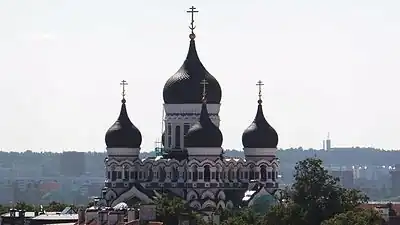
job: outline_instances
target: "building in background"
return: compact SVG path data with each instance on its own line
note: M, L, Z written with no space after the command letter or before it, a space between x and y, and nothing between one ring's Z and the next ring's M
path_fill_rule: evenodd
M394 196L400 196L400 164L396 164L394 170L393 168L390 172L391 176L391 195Z
M64 176L71 177L78 177L86 173L85 157L84 152L80 152L70 151L68 152L63 152L60 157L60 174Z
M340 183L343 187L348 188L354 188L354 173L353 169L341 168L337 168L339 169L334 169L330 170L330 172L332 176L340 179Z

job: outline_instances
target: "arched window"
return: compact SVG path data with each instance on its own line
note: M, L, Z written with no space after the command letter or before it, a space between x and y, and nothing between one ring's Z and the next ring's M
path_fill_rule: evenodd
M165 180L166 174L166 173L163 167L159 167L159 181L161 181L161 182Z
M197 167L194 167L192 173L193 171L193 179L191 180L196 181L198 180L198 174Z
M152 180L153 178L153 171L151 167L149 167L147 180Z
M175 148L180 148L181 146L181 128L178 124L175 128Z
M177 181L179 177L179 172L177 168L175 167L173 167L172 170L172 179L170 180L175 181Z
M206 182L210 182L211 174L210 170L210 166L209 165L205 165L207 166L204 166L204 181Z
M267 179L267 173L266 166L264 165L262 165L260 170L261 174L261 181L266 181Z
M252 167L250 170L250 175L249 179L252 180L256 179L253 177L255 177L254 174L255 176L254 170Z

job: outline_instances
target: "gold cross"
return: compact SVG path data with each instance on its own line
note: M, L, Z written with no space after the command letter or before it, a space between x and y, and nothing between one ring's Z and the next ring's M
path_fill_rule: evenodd
M262 86L264 85L262 81L260 80L259 80L256 85L259 86L259 92L258 97L259 95L259 100L261 100L262 94Z
M190 30L191 28L192 34L194 34L193 30L197 27L194 25L194 13L198 13L200 11L194 10L196 9L193 5L190 9L189 7L190 11L187 11L187 13L191 13L191 26L189 26Z
M122 80L120 84L122 87L122 94L123 98L124 98L126 94L125 91L125 86L129 85L128 84L125 80Z

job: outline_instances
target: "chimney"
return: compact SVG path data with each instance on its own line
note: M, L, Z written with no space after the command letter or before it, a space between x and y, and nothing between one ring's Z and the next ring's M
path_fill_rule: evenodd
M127 220L128 223L135 220L136 218L136 214L135 209L131 209L133 208L129 209L128 208L127 215L128 219Z
M78 225L86 223L85 222L85 211L81 208L79 208L78 211Z
M25 217L25 210L19 210L19 218L24 219Z
M107 223L108 219L108 213L107 209L101 209L103 210L99 210L97 214L98 214L98 218L97 220L99 225L102 225Z
M93 207L86 209L85 216L85 224L89 224L92 221L97 219L97 215L98 209Z
M116 224L118 219L117 216L116 211L112 210L113 211L109 211L108 214L108 225L114 225Z
M120 211L114 210L108 213L108 225L123 225L124 223L125 212L124 211Z
M117 221L117 225L124 225L125 223L124 219L125 217L125 211L118 211Z

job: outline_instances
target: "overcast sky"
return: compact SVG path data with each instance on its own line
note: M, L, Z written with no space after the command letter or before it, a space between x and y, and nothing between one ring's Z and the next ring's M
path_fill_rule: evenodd
M104 134L117 118L120 109L121 89L119 84L122 79L128 80L127 107L130 118L141 131L143 137L142 150L153 150L155 140L161 138L162 92L165 81L176 72L183 62L187 53L190 17L185 11L193 4L201 11L196 17L196 42L199 55L207 70L216 77L222 86L221 129L224 136L224 148L242 149L241 136L243 131L252 121L256 113L257 99L256 83L260 78L264 83L264 111L267 119L280 135L279 147L322 148L322 140L330 132L334 146L371 146L389 149L399 149L400 111L399 101L400 51L400 0L338 0L332 1L310 0L253 0L249 1L207 0L188 1L180 0L112 1L90 0L42 0L28 1L2 0L0 4L0 149L22 151L29 149L36 151L51 150L105 151Z

